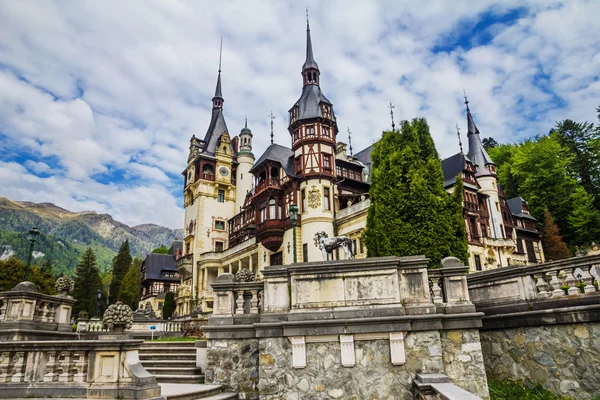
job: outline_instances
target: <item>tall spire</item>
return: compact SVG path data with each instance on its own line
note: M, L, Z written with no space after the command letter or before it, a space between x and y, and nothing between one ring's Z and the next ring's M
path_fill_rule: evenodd
M318 65L314 59L313 54L312 43L311 39L309 22L308 17L308 9L306 10L307 16L307 30L306 53L306 59L303 65L302 69L302 73L304 80L304 86L311 84L319 86L319 77L320 73Z
M463 89L465 101L466 109L467 109L468 129L467 136L469 136L472 134L479 134L479 131L475 124L469 108L469 102L467 98L466 91Z
M462 141L461 139L460 130L458 124L456 124L457 135L459 143L460 153L460 154L464 154L463 149Z
M212 100L213 102L213 108L222 108L223 101L221 85L221 72L222 50L222 45L223 39L221 35L220 49L219 60L218 76L217 83L215 91L215 94Z
M393 106L391 100L390 103L388 107L390 109L390 113L392 126L392 131L395 130L395 125L394 120L393 109L395 108L394 104Z

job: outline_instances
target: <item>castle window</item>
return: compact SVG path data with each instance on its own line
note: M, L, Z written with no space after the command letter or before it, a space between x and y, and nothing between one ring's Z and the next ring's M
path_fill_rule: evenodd
M324 154L323 157L323 165L325 170L331 170L331 156L327 154Z
M336 166L336 174L337 176L341 176L342 174L342 170L340 166L338 166L340 165Z
M328 127L323 127L322 130L323 133L321 134L325 137L328 137L329 139L330 135L330 128Z
M302 262L308 262L308 247L307 243L304 243L302 248L303 254Z
M263 223L266 219L266 201L265 203L264 201L260 203L260 218L259 223Z
M274 199L272 198L270 198L269 203L269 219L276 219L276 203Z
M297 174L301 173L302 171L302 158L301 156L297 156L295 160L295 169Z
M474 255L474 258L476 271L482 271L481 259L480 255Z
M225 230L225 221L219 220L215 220L215 228L213 229L220 230Z
M224 203L225 199L225 195L224 190L220 190L222 189L218 190L218 194L217 201L221 203Z
M312 125L306 127L306 137L314 137L315 135L315 127Z
M330 189L326 187L324 189L324 209L326 210L330 210Z
M305 189L302 189L301 192L302 205L302 209L301 212L306 212L307 210L307 204L306 193Z
M297 128L295 131L294 129L293 136L293 141L295 142L299 140L299 131Z
M324 118L329 119L331 119L331 108L329 106L325 105L323 107L323 114Z
M215 251L220 252L224 250L224 242L220 241L215 241Z

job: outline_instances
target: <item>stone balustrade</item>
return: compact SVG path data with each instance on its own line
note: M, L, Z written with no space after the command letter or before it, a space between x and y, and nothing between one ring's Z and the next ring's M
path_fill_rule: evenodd
M138 350L142 341L127 340L123 341L83 341L18 341L2 342L0 346L0 398L53 397L67 397L109 399L162 399L156 379L143 368L139 361Z
M519 266L507 267L494 270L473 273L468 275L469 293L474 304L483 306L522 301L527 301L589 295L598 293L597 281L600 277L600 255L592 255L573 258L531 266Z
M48 295L39 293L37 288L32 282L20 282L12 291L0 293L0 340L19 340L58 339L62 338L67 339L73 338L72 327L70 322L72 307L76 300L66 294L56 295Z
M263 301L262 296L264 288L264 282L260 281L252 282L237 282L233 274L226 273L218 276L216 280L212 285L214 293L214 301L213 316L231 317L250 314L257 315L261 313L262 305Z

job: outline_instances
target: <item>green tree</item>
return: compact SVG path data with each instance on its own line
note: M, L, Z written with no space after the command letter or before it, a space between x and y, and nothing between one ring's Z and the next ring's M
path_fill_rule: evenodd
M441 259L447 256L454 256L466 263L468 258L466 237L462 209L462 192L459 187L456 195L450 196L444 189L444 179L439 158L429 131L429 127L425 118L416 118L412 122L402 121L400 131L384 132L380 141L375 144L372 154L373 170L371 187L369 193L371 201L364 238L369 257L396 255L396 256L425 255L430 259L429 266L433 268L439 267Z
M542 242L545 256L548 261L554 261L568 258L571 256L567 246L559 232L559 229L547 207L544 211L544 222L542 232Z
M174 293L172 292L167 292L165 296L165 299L162 310L162 318L165 319L172 317L175 307Z
M77 316L79 312L84 311L91 317L93 316L96 302L97 291L100 289L103 301L106 297L102 292L103 287L94 252L90 246L82 255L75 272L73 297L77 300L73 308L73 315Z
M482 140L482 144L485 150L488 151L490 149L498 146L498 143L494 138L490 137L489 138L485 138Z
M109 289L109 304L112 304L116 302L118 297L121 284L125 276L131 267L132 261L132 257L130 253L129 241L125 240L121 245L118 253L113 260L112 271L112 278Z
M19 283L25 281L25 274L26 264L14 256L6 260L0 260L0 271L3 271L0 275L0 292L6 291L10 291ZM36 285L41 293L48 294L55 294L55 277L50 273L42 270L41 266L31 266L30 272L28 280Z
M132 310L136 310L140 299L141 273L141 269L142 259L135 257L129 270L125 276L121 285L118 300L130 306Z
M169 248L165 247L166 246L162 246L157 248L156 248L150 253L165 254L170 254L169 252Z
M578 123L568 119L557 123L555 131L553 133L557 138L559 142L570 154L569 171L576 177L586 191L594 197L594 204L597 209L600 209L600 130L591 123Z

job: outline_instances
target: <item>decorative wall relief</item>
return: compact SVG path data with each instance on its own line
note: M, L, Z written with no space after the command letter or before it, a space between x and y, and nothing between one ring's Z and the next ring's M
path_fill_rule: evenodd
M314 208L320 207L321 205L321 191L314 185L313 184L311 188L308 192L308 203L309 207Z

